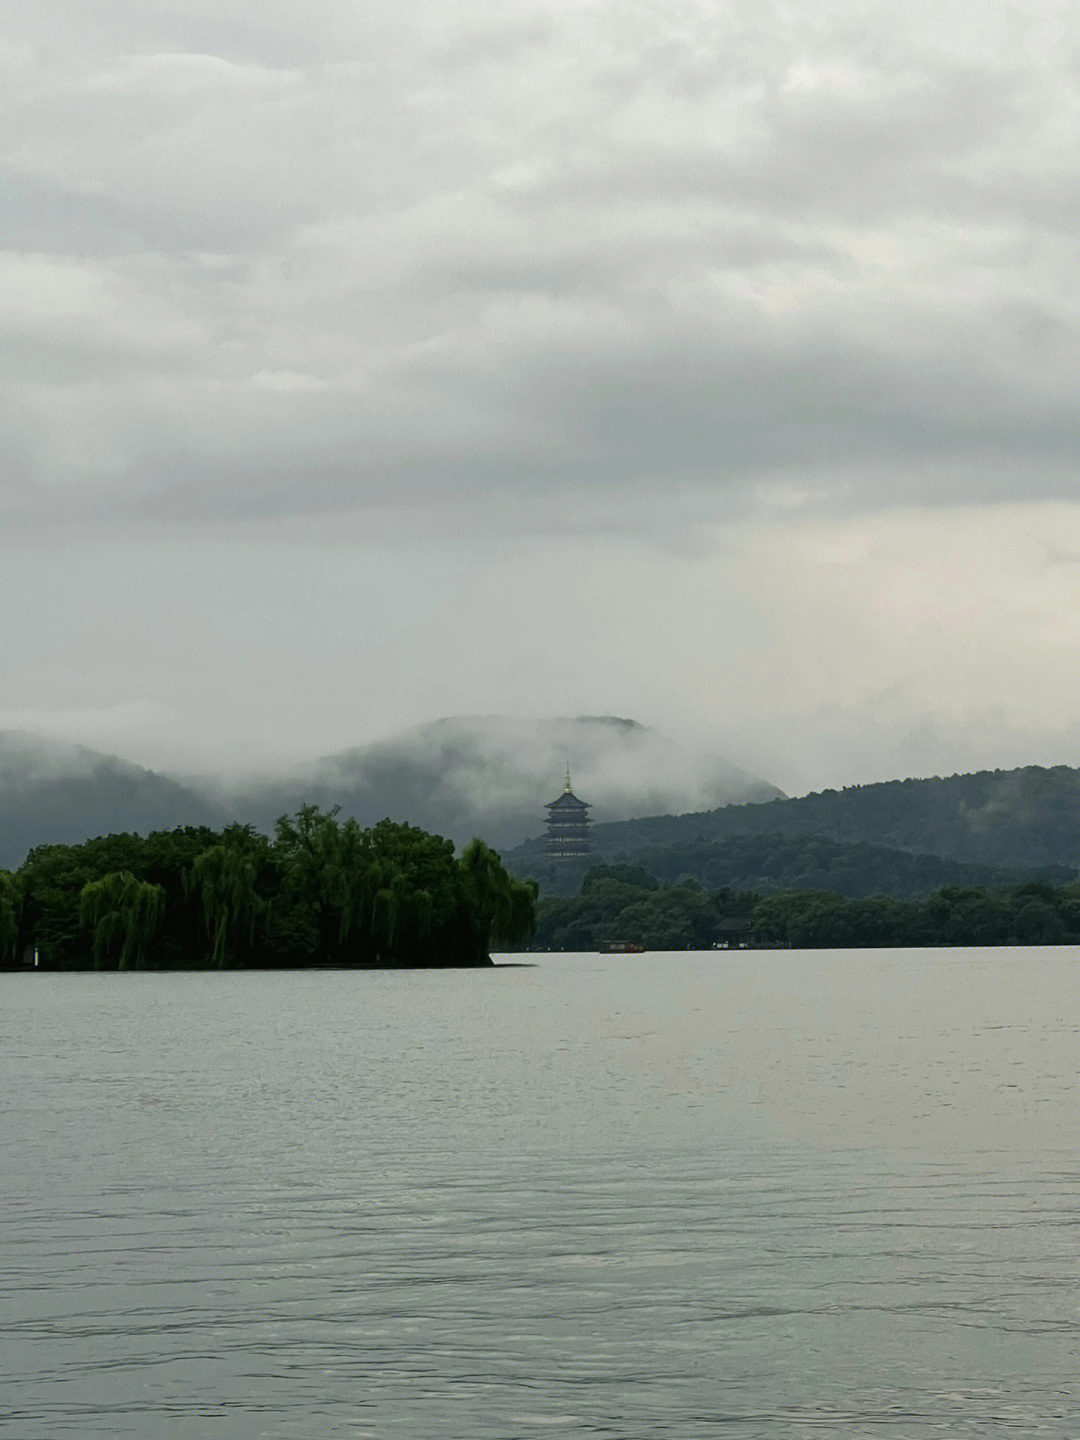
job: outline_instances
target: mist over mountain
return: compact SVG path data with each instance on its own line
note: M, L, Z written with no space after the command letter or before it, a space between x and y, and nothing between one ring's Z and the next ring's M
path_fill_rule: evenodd
M771 799L781 792L709 753L687 747L632 720L608 716L547 719L519 719L491 716L441 719L383 741L320 759L306 775L248 783L217 793L216 802L264 828L305 801L341 806L342 813L368 825L384 818L408 822L463 843L478 833L495 847L513 846L543 831L545 805L562 791L565 765L570 764L575 793L592 805L595 817L611 821L681 809Z
M366 826L386 817L445 835L462 845L477 833L499 848L514 845L543 831L544 803L561 792L565 764L571 763L576 793L593 804L595 816L605 820L772 797L781 793L711 755L688 749L634 721L605 717L545 720L469 717L437 721L380 742L321 759L296 773L235 782L202 779L182 781L82 747L16 731L0 732L0 867L17 867L32 847L48 843L76 843L96 835L240 821L270 832L277 817L307 803L339 808Z
M46 843L76 843L97 835L239 821L270 832L277 817L309 802L332 807L368 826L387 816L465 842L477 833L495 845L518 873L534 873L548 889L543 850L544 803L558 797L569 760L576 794L591 804L597 860L630 860L661 876L696 875L705 884L810 882L847 892L856 881L839 873L856 866L866 883L901 894L929 883L975 883L972 874L905 865L895 851L1020 875L1080 864L1080 769L1039 767L887 782L788 798L709 753L686 747L631 720L603 716L551 720L466 717L436 721L386 740L318 760L302 771L238 783L180 780L98 752L19 731L0 732L0 867L17 868L31 848ZM747 845L752 837L822 838L845 846L886 847L894 858L815 848Z
M31 848L45 843L77 843L96 835L125 831L146 832L189 824L223 824L223 813L206 797L168 777L93 750L18 731L0 732L0 867L11 868L20 865Z

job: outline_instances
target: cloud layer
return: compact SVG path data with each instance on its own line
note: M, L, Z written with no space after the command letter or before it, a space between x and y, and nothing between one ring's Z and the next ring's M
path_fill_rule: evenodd
M9 519L62 505L86 514L205 519L365 507L391 498L458 503L459 497L701 488L703 500L772 483L872 504L910 494L968 497L986 475L998 496L1019 483L1044 495L1070 493L1078 417L1074 230L1077 187L1076 22L1066 5L981 5L976 27L963 7L752 4L540 5L513 18L494 4L394 5L239 6L129 6L104 0L92 10L49 2L6 15L2 364L13 404L4 433Z
M1075 235L1080 184L1080 21L1061 0L979 4L642 0L616 5L549 0L513 11L485 0L233 4L43 0L0 6L0 476L5 595L19 632L6 641L9 721L72 734L81 715L91 743L159 742L204 753L247 736L291 750L332 748L444 712L624 713L728 735L744 763L784 785L986 752L1047 748L1072 732L1055 678L1069 645L1053 627L1065 568L999 544L1001 533L1071 536L1076 523L1080 356ZM862 581L837 591L813 556L838 544L870 547ZM448 660L453 628L463 638L489 627L482 653ZM743 742L770 729L774 770ZM319 675L332 677L334 725L318 707ZM521 680L522 634L545 682ZM555 637L571 633L578 658L558 669ZM920 631L916 583L937 594ZM1009 606L1040 575L1018 625ZM796 717L818 740L782 740ZM255 719L278 703L285 724ZM955 645L984 661L954 664Z

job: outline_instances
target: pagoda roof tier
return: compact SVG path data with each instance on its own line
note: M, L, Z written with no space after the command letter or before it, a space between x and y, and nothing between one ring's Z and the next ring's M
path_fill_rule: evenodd
M545 805L545 809L575 809L586 810L591 808L588 802L582 801L570 791L564 791L556 800Z

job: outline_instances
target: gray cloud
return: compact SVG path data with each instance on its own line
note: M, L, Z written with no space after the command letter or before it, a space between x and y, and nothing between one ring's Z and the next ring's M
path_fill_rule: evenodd
M1039 534L1046 502L1078 500L1080 298L1074 267L1080 171L1075 97L1080 38L1070 11L1028 0L967 7L840 0L590 6L551 0L510 13L488 0L240 3L46 0L4 10L0 42L0 506L7 604L33 639L8 641L7 670L33 698L11 706L59 735L93 715L98 745L117 724L200 739L249 724L239 690L272 705L278 669L290 679L290 734L318 728L316 658L350 701L323 738L338 747L445 712L503 711L621 712L664 725L677 693L701 719L726 724L751 769L815 781L813 761L779 763L793 723L831 733L830 780L878 755L929 757L1068 734L1062 670L1072 593L1038 581L997 536L1002 506ZM499 644L510 653L523 625L542 665L557 664L548 625L594 648L540 697L498 649L452 672L449 596L475 626L500 612ZM806 549L870 545L864 526L877 526L885 558L834 593ZM925 595L984 532L994 534L994 567L965 564L966 585L921 629ZM316 577L327 564L347 597L331 625L315 602L278 587L278 568ZM149 547L158 558L136 600L97 591ZM921 538L939 568L925 575L900 515L935 506ZM544 587L569 548L584 579L553 598ZM742 745L765 735L758 710L778 716L768 766ZM1047 535L1062 555L1078 545L1067 504ZM1014 677L1013 709L997 722L992 701L1002 667ZM950 624L963 612L985 669L970 666ZM882 721L871 696L903 682L904 704ZM412 666L412 680L387 669L387 634ZM1040 685L1054 698L1052 725L1028 705ZM698 652L723 654L712 694ZM253 597L218 586L221 575L244 575ZM137 629L141 660L109 640ZM400 594L404 574L421 597L414 615ZM674 663L671 633L697 637ZM841 652L854 633L864 648L861 665ZM650 577L630 604L625 573ZM190 578L211 598L189 604ZM38 567L17 571L15 545Z
M11 24L3 245L39 273L11 273L10 288L43 291L4 340L0 363L27 399L7 448L56 487L87 428L78 484L100 483L97 512L221 516L370 505L417 474L430 494L677 485L729 489L803 470L819 491L858 490L861 504L920 495L923 467L1023 459L1021 493L1073 494L1060 462L1076 443L1076 304L1052 237L1068 229L1077 173L1069 106L1076 44L1058 19L996 7L975 37L916 7L906 19L883 10L861 21L842 3L799 17L772 6L642 8L618 17L551 3L508 23L493 6L459 3L433 18L407 6L365 11L327 0L298 15L283 3L223 16L218 6L100 4L86 15L54 2ZM882 488L880 475L908 467L898 492ZM61 315L49 296L68 287Z

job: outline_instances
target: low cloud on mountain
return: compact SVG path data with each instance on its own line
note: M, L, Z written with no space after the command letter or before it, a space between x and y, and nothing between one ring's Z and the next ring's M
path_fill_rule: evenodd
M543 830L544 805L562 790L565 764L572 763L575 791L592 804L598 821L707 808L732 802L771 798L776 790L703 751L691 751L633 721L606 717L552 720L473 717L443 720L369 746L328 757L305 768L239 783L211 780L181 782L109 756L19 732L0 733L0 866L19 865L30 847L45 843L76 843L91 836L125 830L147 831L185 824L223 825L234 819L270 831L277 817L307 803L335 806L367 826L387 817L446 835L461 844L476 834L501 847L515 844Z
M385 817L414 823L462 842L477 833L499 847L514 844L543 830L545 803L556 798L563 788L565 766L570 763L575 793L590 803L597 819L617 820L639 815L678 812L771 797L779 792L701 749L691 750L630 720L607 717L542 720L490 716L444 719L378 743L325 758L300 777L243 786L230 792L228 804L267 827L275 816L307 799L340 806L367 825Z

